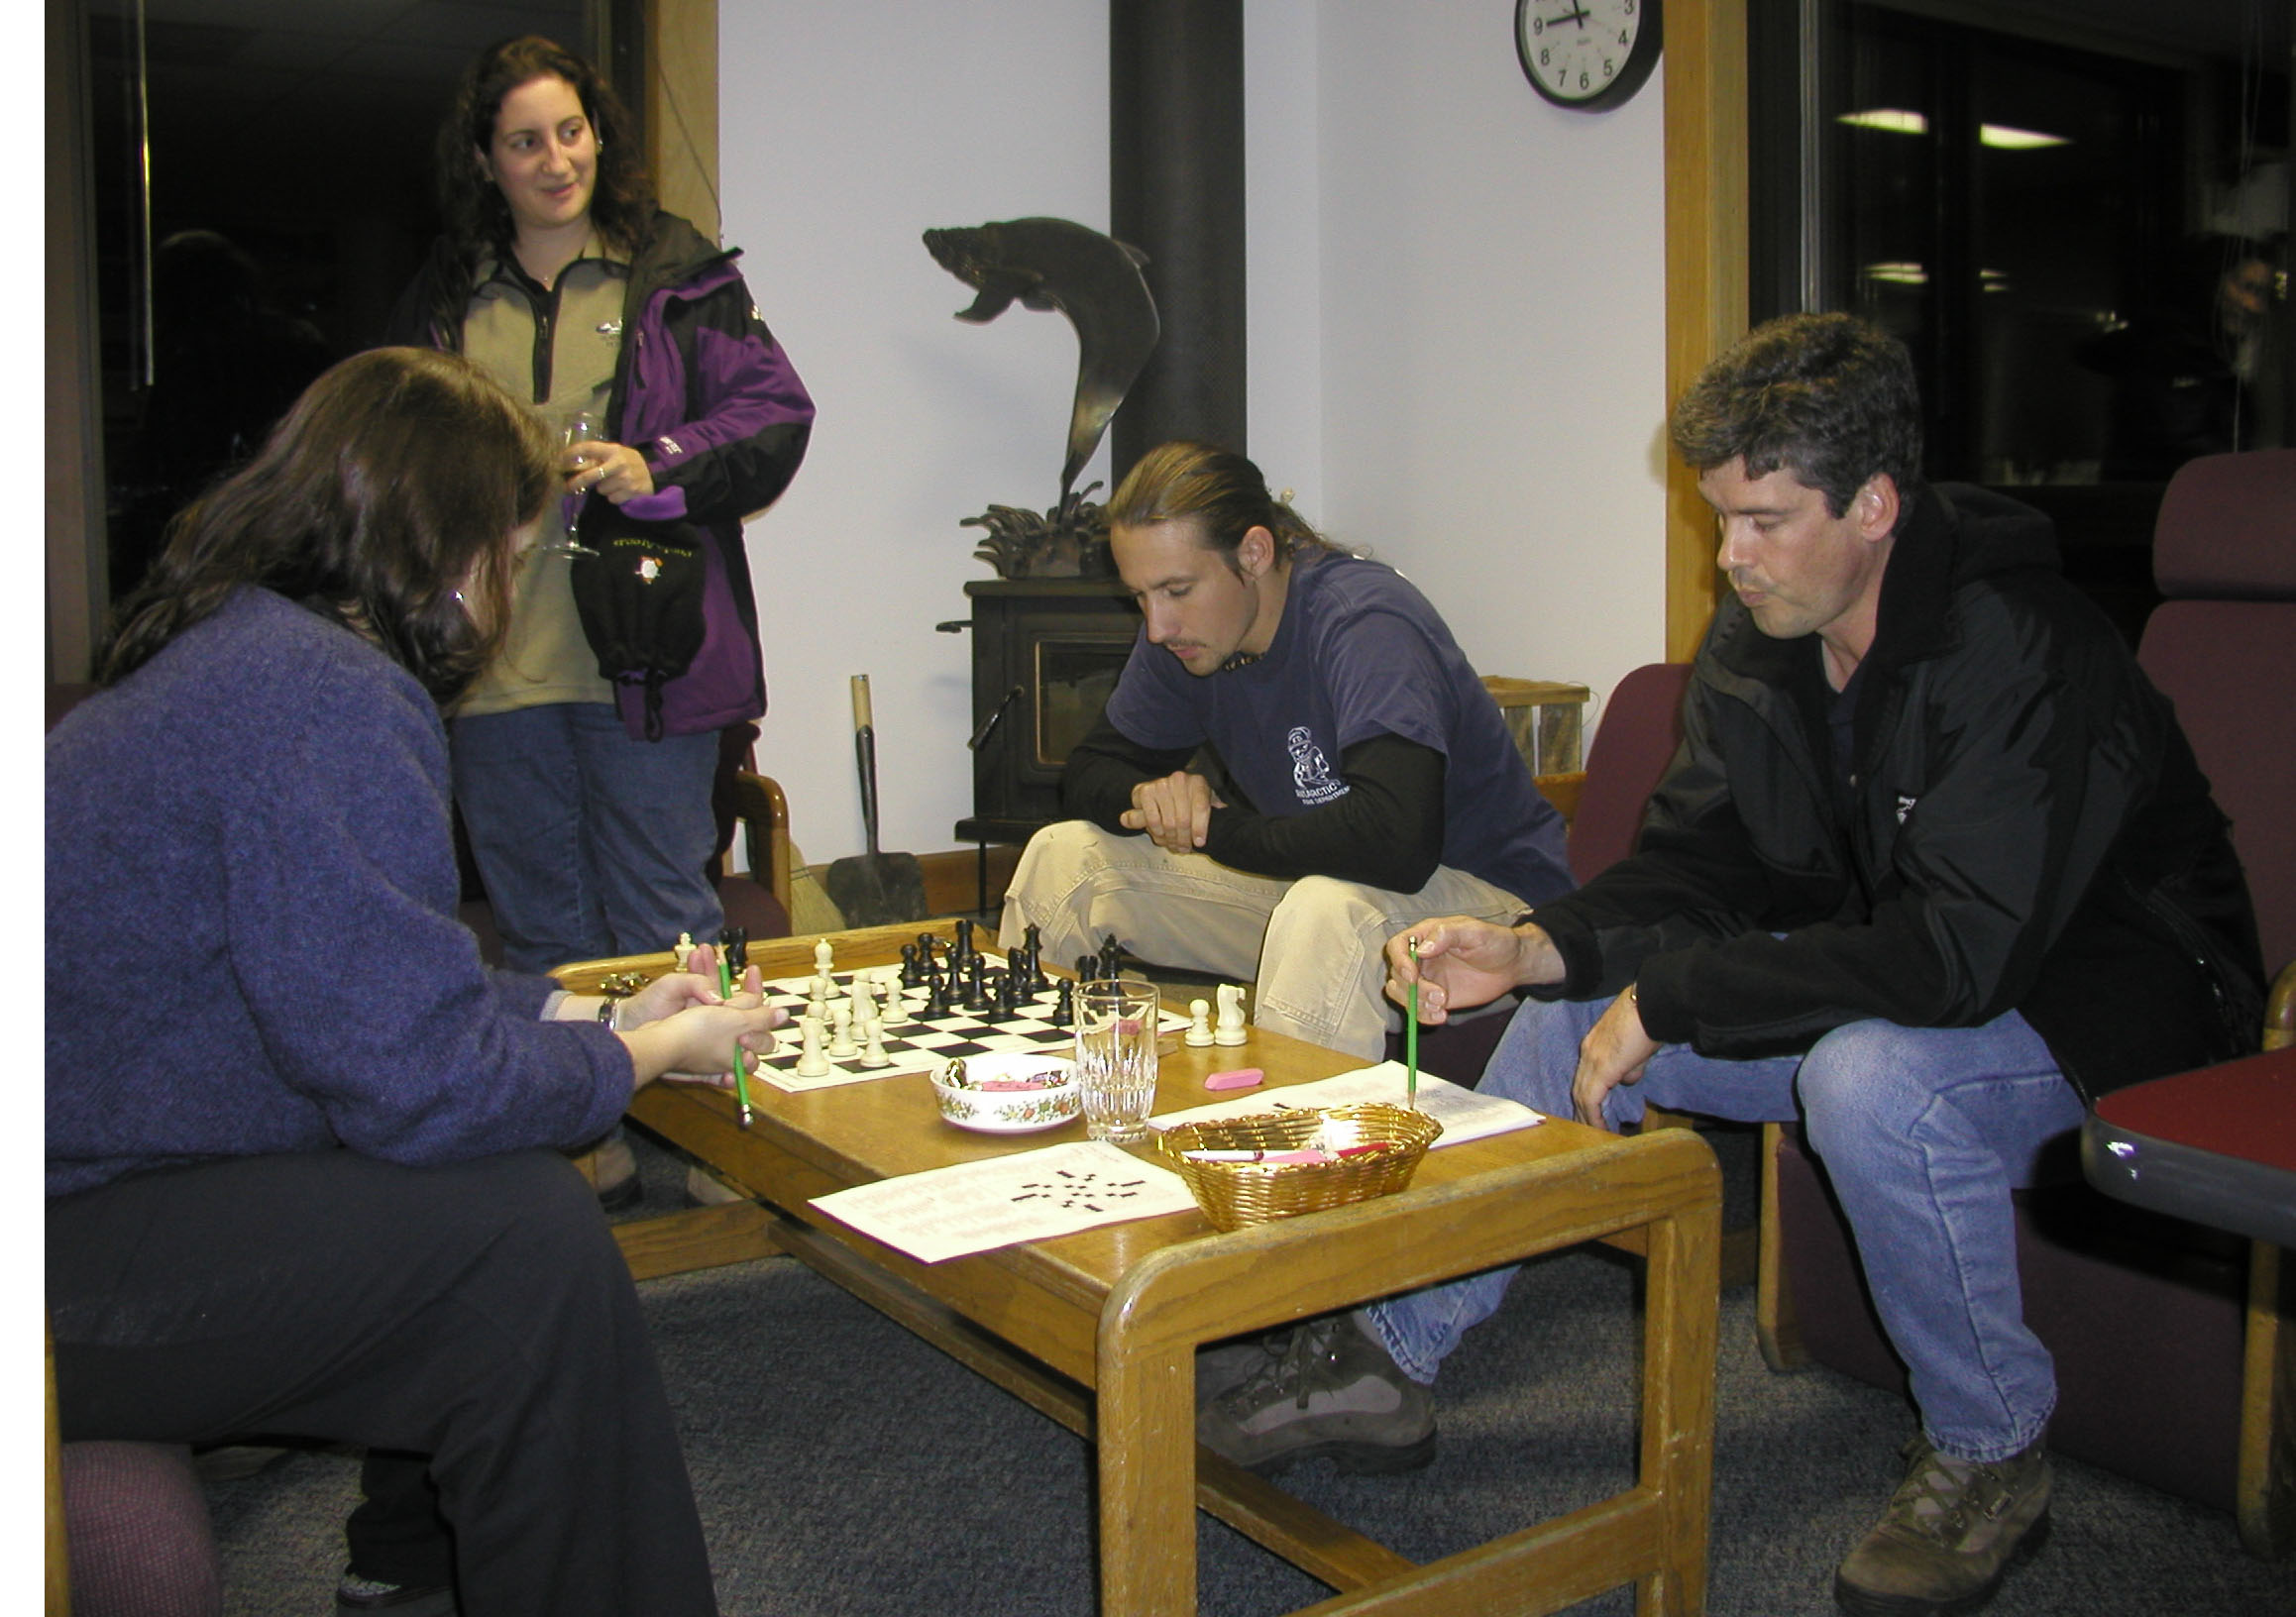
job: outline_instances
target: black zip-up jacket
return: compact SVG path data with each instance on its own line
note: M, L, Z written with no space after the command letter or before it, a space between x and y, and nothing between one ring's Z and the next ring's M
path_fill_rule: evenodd
M1846 817L1834 785L1819 639L1765 637L1733 595L1718 609L1686 697L1684 743L1650 808L1638 853L1534 915L1564 955L1568 976L1541 998L1587 998L1637 985L1638 1011L1651 1036L1728 1059L1798 1053L1833 1026L1876 1017L1911 1026L1974 1026L2013 1009L2024 1014L2083 1097L2253 1049L2260 1024L2262 970L2253 915L2236 854L2169 702L2146 680L2110 621L2061 578L2052 527L2037 511L1975 487L1939 486L1911 500L1885 573L1876 638L1864 661L1853 719L1853 778Z

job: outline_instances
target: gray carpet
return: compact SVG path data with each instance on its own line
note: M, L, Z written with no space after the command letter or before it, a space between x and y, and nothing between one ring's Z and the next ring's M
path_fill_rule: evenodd
M830 1617L922 1613L939 1617L1085 1617L1094 1610L1091 1474L1083 1443L786 1258L649 1282L642 1289L674 1398L727 1617ZM1438 1392L1442 1447L1432 1467L1408 1478L1339 1478L1320 1464L1295 1470L1286 1482L1319 1507L1416 1560L1429 1560L1614 1492L1631 1476L1639 1332L1633 1266L1590 1250L1556 1255L1524 1273L1501 1312L1453 1355ZM1752 1291L1724 1295L1708 1611L1718 1617L1794 1617L1831 1613L1831 1567L1890 1492L1911 1415L1896 1398L1824 1369L1773 1376L1754 1348ZM2241 1553L2231 1518L2074 1461L2058 1461L2054 1540L2015 1573L1989 1611L2001 1617L2186 1617L2296 1613L2296 1566L2266 1566ZM356 1500L357 1465L347 1455L296 1453L253 1477L210 1485L233 1617L321 1617L341 1561L340 1522ZM1201 1610L1209 1617L1259 1617L1313 1603L1330 1591L1200 1515ZM649 1197L656 1209L675 1205L679 1166L648 1152ZM1621 1589L1573 1609L1584 1614L1630 1614L1632 1593Z

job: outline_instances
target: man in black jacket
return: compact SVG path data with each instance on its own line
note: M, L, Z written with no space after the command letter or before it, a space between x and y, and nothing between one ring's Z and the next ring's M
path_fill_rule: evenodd
M1848 1214L1878 1311L1909 1371L1922 1420L1903 1485L1836 1573L1836 1601L1853 1613L1972 1611L2044 1528L2051 1481L2042 1444L2055 1393L2050 1356L2022 1321L2010 1190L2029 1180L2038 1151L2081 1121L2084 1096L2240 1052L2253 1040L2262 976L2251 910L2224 824L2173 715L2106 619L2062 580L2046 519L1983 489L1923 485L1913 368L1900 343L1847 315L1802 315L1765 325L1707 370L1675 409L1671 435L1720 521L1719 563L1733 584L1697 658L1685 709L1685 744L1652 804L1637 854L1509 928L1460 916L1416 924L1387 947L1392 996L1416 978L1427 1021L1516 987L1528 993L1481 1086L1602 1128L1638 1121L1646 1103L1746 1121L1801 1120ZM1505 1290L1504 1272L1375 1305L1344 1322L1358 1367L1373 1343L1419 1384ZM1278 1396L1263 1385L1228 1395L1231 1424L1262 1423Z

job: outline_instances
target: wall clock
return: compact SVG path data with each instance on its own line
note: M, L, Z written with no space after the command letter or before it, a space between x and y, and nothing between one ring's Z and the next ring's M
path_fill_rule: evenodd
M1516 0L1516 44L1520 62L1533 87L1549 101L1571 110L1597 111L1620 106L1640 89L1657 61L1662 42L1661 0Z

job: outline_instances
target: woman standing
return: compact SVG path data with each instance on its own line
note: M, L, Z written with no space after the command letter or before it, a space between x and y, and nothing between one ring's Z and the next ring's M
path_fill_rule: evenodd
M613 507L588 515L691 525L706 573L705 638L684 674L650 683L622 665L601 676L600 635L577 610L573 568L610 565L542 547L520 566L507 644L459 707L453 726L454 789L512 967L536 971L571 960L668 948L681 932L713 936L722 916L708 869L716 844L711 798L721 729L762 715L765 693L741 518L776 499L802 462L814 412L806 391L761 320L728 253L654 205L625 113L589 63L538 37L497 44L472 63L439 140L439 179L449 228L394 314L390 340L461 352L555 426L586 412L601 433L569 446L564 469L568 496Z
M376 1552L339 1607L385 1587L396 1609L468 1613L713 1613L701 1528L627 1266L564 1149L598 1137L643 1083L680 1073L725 1074L740 1047L770 1049L778 1013L719 998L701 975L668 975L615 1009L537 977L489 970L459 919L440 709L497 648L512 575L555 493L554 448L532 415L460 359L389 348L346 360L316 380L250 465L183 512L107 657L107 686L59 722L47 743L46 1277L63 1437L210 1444L277 1433L365 1445ZM118 952L126 938L146 939L144 963L122 976Z

